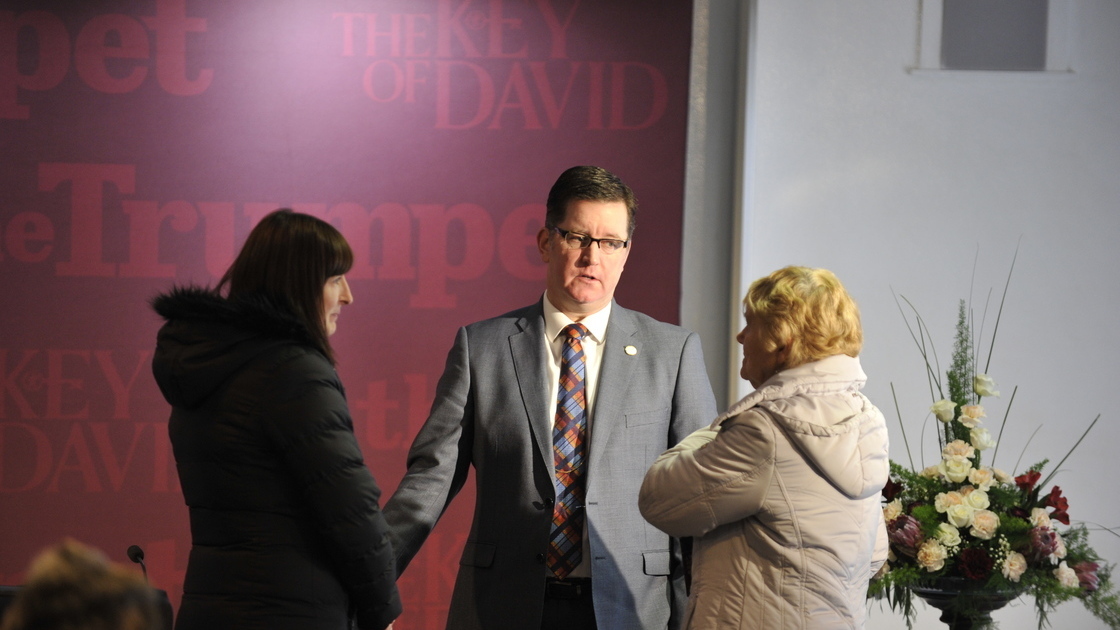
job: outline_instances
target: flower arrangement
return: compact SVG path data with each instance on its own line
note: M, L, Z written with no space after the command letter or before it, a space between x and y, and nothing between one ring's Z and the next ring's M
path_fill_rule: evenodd
M892 461L890 479L883 491L890 552L888 562L870 584L869 597L886 598L892 609L902 612L911 628L916 616L912 589L935 585L946 577L975 593L1001 594L1007 600L1023 594L1033 597L1040 629L1048 625L1047 615L1062 603L1075 598L1111 628L1120 628L1120 598L1112 584L1112 569L1090 548L1085 524L1070 525L1069 504L1058 485L1048 486L1055 472L1043 478L1048 459L1037 463L1018 476L982 464L982 455L991 450L994 458L998 440L985 425L984 399L1000 395L992 378L978 371L967 304L961 300L952 358L943 386L928 330L912 304L917 323L917 333L907 324L924 360L934 402L930 409L939 425L940 462L925 469L907 468ZM1099 419L1099 414L1054 470L1058 470ZM1016 392L1012 392L999 431L1001 436ZM903 435L909 457L909 446L903 426ZM990 347L984 372L992 356Z

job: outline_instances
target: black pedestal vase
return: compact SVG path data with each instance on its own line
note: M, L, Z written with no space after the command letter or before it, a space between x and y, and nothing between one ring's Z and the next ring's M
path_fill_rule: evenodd
M1015 589L1005 590L994 590L985 588L973 581L957 577L944 577L923 585L911 587L912 592L920 597L931 606L942 611L940 620L948 625L951 630L980 630L991 627L992 622L990 613L1001 608L1019 596L1021 591Z

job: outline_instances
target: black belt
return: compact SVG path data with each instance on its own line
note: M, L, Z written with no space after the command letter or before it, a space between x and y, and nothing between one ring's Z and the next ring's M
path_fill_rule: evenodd
M565 579L547 578L545 593L546 598L559 599L564 599L568 600L591 596L591 578L569 578Z

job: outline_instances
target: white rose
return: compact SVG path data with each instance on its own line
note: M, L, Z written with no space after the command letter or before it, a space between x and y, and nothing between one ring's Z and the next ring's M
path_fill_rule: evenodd
M972 519L972 525L970 530L970 534L978 539L989 540L993 538L1000 525L1000 520L997 514L988 510L984 509L975 512Z
M969 493L965 497L965 503L977 510L985 510L989 507L990 503L988 495L984 490L976 489Z
M971 524L975 510L964 504L951 506L946 513L946 518L950 524L958 528L968 527Z
M1025 558L1020 552L1010 551L1001 568L1003 575L1008 579L1014 582L1018 582L1020 578L1027 568L1027 563Z
M917 563L930 572L934 572L939 570L944 567L944 562L947 557L947 550L936 539L930 538L923 542L918 551L916 557Z
M993 471L996 481L1001 484L1009 484L1013 483L1013 476L1006 472L1001 469L995 468Z
M943 513L947 512L949 508L955 505L960 505L964 502L963 497L959 492L952 491L945 493L939 493L935 498L934 506L939 513Z
M984 428L973 428L970 432L970 443L978 450L983 451L995 446L996 442L991 436L989 431Z
M924 468L919 474L922 478L937 478L941 476L940 467L935 465Z
M961 483L965 481L972 469L972 464L968 459L961 457L956 457L949 459L944 459L939 465L939 471L944 478L955 483Z
M1068 567L1065 561L1062 561L1058 567L1052 572L1062 586L1068 588L1074 588L1079 587L1079 580L1076 573L1072 568Z
M902 514L902 507L900 499L896 499L884 505L883 512L885 521L889 523Z
M944 458L962 457L969 459L975 456L975 448L962 440L954 440L945 446L942 452Z
M995 390L996 385L993 379L987 375L983 374L979 374L974 377L974 392L981 397L997 397L1001 394Z
M995 482L995 476L991 468L983 467L978 469L973 469L969 474L969 482L973 484L979 489L985 491L989 490Z
M1044 508L1036 508L1038 507L1032 509L1030 519L1031 524L1035 527L1048 529L1052 527L1050 516Z
M955 411L956 405L952 400L942 399L933 404L930 409L939 420L945 423L947 423L953 420Z
M961 538L958 529L949 523L940 523L936 532L935 536L940 543L947 547L955 547L961 544Z

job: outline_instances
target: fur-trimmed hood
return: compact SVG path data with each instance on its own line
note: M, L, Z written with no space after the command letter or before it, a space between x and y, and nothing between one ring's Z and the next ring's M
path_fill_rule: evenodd
M172 405L189 409L197 406L234 373L255 358L279 345L298 344L313 350L316 346L309 331L288 309L260 295L230 300L206 289L195 287L180 287L151 299L152 308L168 322L159 331L153 362L153 373L163 395Z

